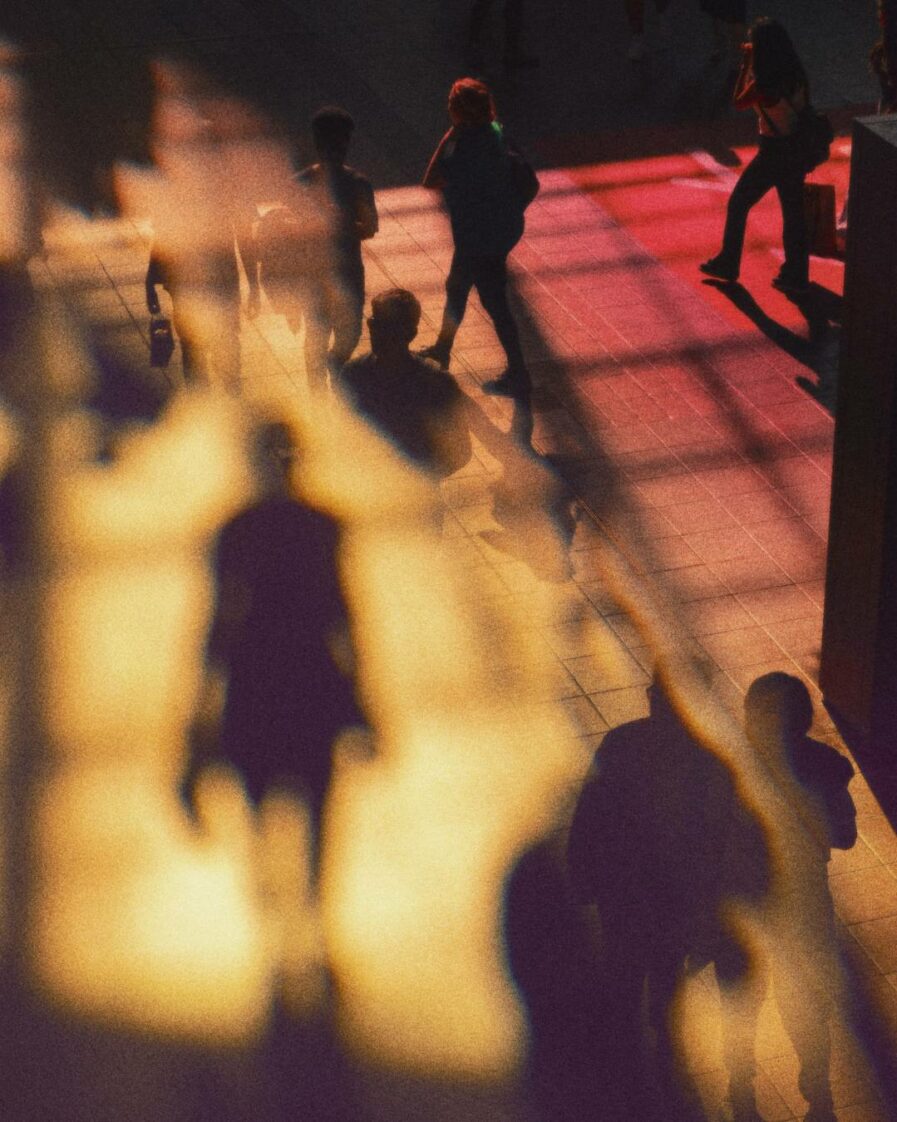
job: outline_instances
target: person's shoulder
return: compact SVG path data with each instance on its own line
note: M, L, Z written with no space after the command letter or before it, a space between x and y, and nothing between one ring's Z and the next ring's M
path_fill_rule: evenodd
M463 392L454 377L438 365L434 360L418 355L411 354L414 370L418 382L427 386L428 390L444 404L449 405L461 400Z
M370 373L374 365L374 357L372 353L368 353L351 359L345 363L340 373L340 379L350 383Z

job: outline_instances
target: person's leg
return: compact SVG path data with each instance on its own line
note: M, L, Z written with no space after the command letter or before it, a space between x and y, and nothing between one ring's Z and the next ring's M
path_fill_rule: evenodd
M799 167L795 167L791 160L784 165L776 186L781 205L783 221L783 245L785 253L785 262L780 273L780 279L797 287L803 287L808 283L809 267L808 241L804 211L803 191L805 175Z
M209 349L215 382L223 389L234 395L239 394L241 386L240 304L238 295L236 300L222 298L218 308L216 330Z
M327 354L330 335L330 326L327 314L325 292L317 285L313 288L306 291L304 303L304 355L308 388L315 392L327 387Z
M330 321L333 326L333 340L328 359L328 363L332 376L338 374L351 357L361 336L364 301L364 277L354 276L342 277L332 290L333 301L330 313Z
M760 1011L768 985L768 977L765 967L756 961L751 961L746 951L727 936L721 943L715 958L715 969L721 1000L723 1057L728 1075L728 1094L735 1122L757 1119L755 1082L757 1069L756 1058L756 1037Z
M728 202L722 248L719 254L705 264L714 268L704 268L705 272L736 279L739 272L748 214L750 210L770 189L776 181L778 169L775 159L762 144L760 150L751 162L746 166L734 188Z
M444 367L448 367L451 351L457 331L465 313L468 297L474 282L472 267L472 259L461 254L456 250L453 256L445 287L446 299L441 326L436 342L422 351L425 356L433 358Z
M507 372L501 381L506 381L508 390L512 395L528 402L531 393L531 382L527 371L517 326L509 305L507 295L507 268L506 257L484 257L475 260L474 282L483 307L491 319L507 360Z
M829 1025L832 1004L828 992L825 968L819 964L826 957L809 954L804 962L787 964L800 969L784 969L775 976L775 991L782 1022L799 1061L798 1087L810 1106L809 1118L816 1122L834 1122L830 1076L831 1045Z

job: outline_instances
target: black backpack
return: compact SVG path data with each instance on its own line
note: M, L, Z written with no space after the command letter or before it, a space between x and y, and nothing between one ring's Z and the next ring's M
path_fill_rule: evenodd
M512 142L505 140L505 149L508 156L511 170L511 179L513 195L521 211L525 210L535 199L541 187L536 173L522 152Z

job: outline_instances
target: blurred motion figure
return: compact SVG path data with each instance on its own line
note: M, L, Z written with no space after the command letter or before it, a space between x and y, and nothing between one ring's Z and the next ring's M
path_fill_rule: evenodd
M282 786L306 798L317 830L331 775L334 739L344 727L365 723L355 700L347 612L339 574L339 529L331 517L299 501L292 489L291 470L296 448L290 431L283 422L269 422L260 427L255 450L261 497L223 526L213 555L218 601L206 648L210 677L224 682L226 694L213 748L240 772L249 795L256 803L273 787Z

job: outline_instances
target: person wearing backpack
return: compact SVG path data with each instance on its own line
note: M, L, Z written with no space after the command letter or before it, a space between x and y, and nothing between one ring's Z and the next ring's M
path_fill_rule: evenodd
M489 87L475 78L461 78L453 84L447 101L451 125L430 160L423 182L424 187L442 190L450 219L455 250L446 284L446 301L437 341L422 353L447 369L454 340L465 312L470 290L475 287L506 355L507 368L501 377L483 383L484 392L509 396L528 407L532 389L516 324L507 299L507 256L521 238L524 228L524 211L538 189L538 180L521 155L505 140Z
M772 285L787 293L802 294L808 289L809 253L804 214L803 190L805 177L813 165L807 149L808 132L805 126L809 105L808 79L787 30L775 19L761 18L753 24L748 42L742 46L742 61L733 96L733 104L740 109L753 108L757 114L760 135L758 153L743 170L729 199L721 252L700 265L701 272L730 284L738 280L748 212L772 188L776 188L782 208L785 261Z

